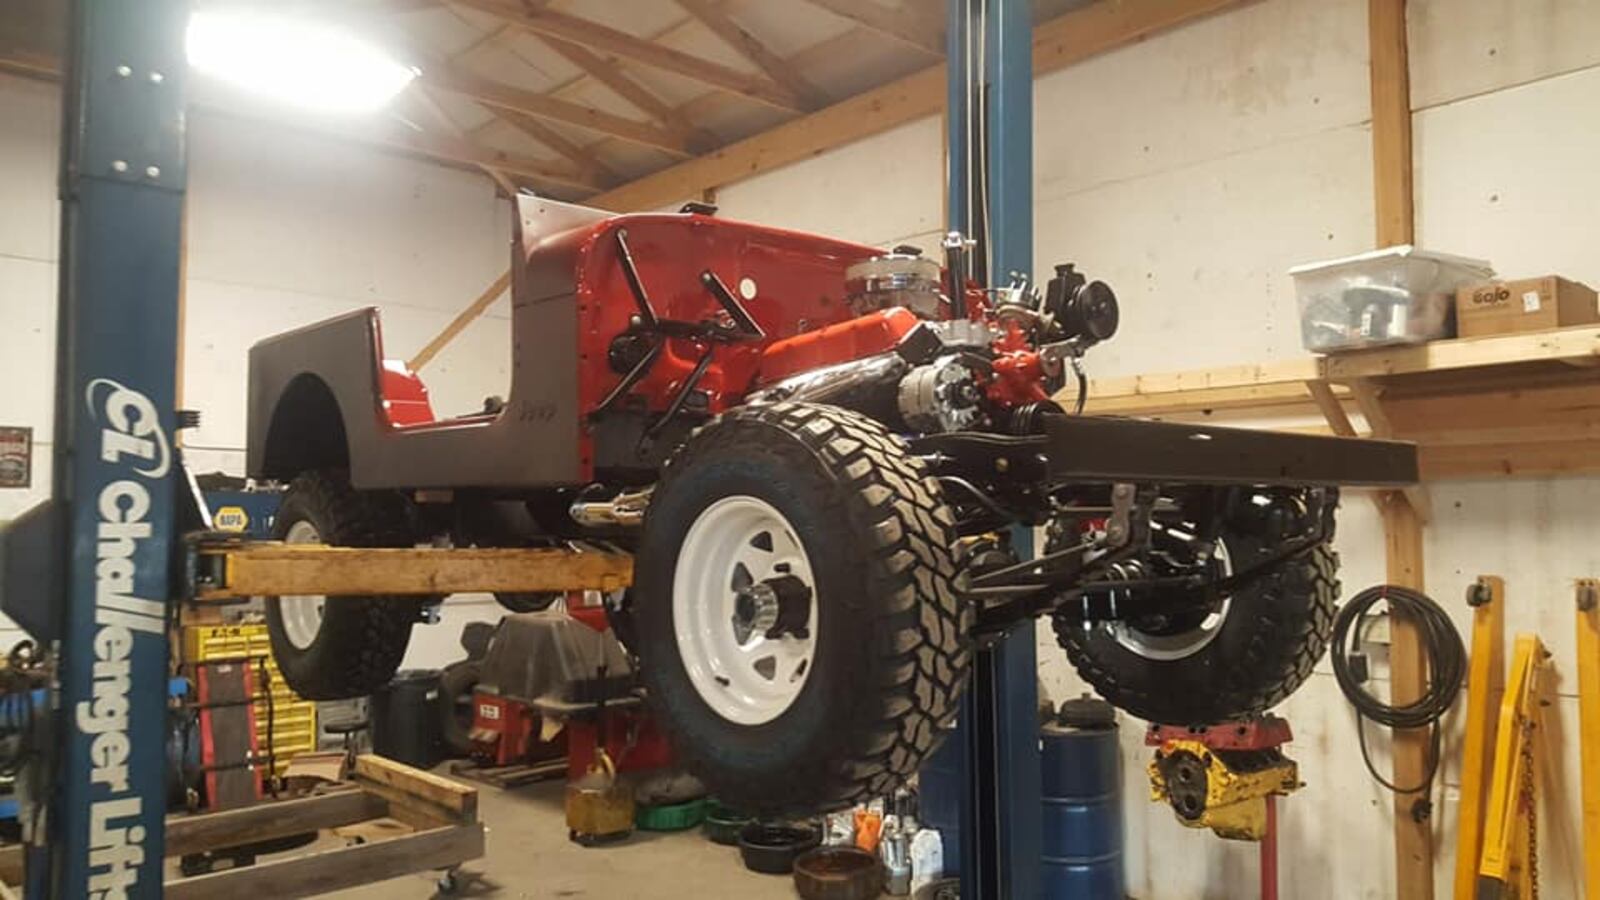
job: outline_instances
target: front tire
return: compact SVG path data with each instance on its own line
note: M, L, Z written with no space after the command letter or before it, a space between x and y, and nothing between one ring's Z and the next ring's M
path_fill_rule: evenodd
M308 595L265 598L265 611L272 652L287 683L301 697L312 700L332 700L367 695L391 680L403 658L418 611L418 599L405 597ZM351 488L343 472L317 471L297 475L285 493L273 523L273 538L292 543L324 543L337 546L377 547L410 545L404 506L399 495L383 492L359 492Z
M669 726L680 758L724 803L761 814L811 812L841 808L868 797L886 795L913 773L938 741L941 724L953 718L968 669L971 611L954 592L953 519L934 480L880 424L850 411L815 404L785 403L736 409L699 430L672 459L653 495L640 538L633 609L641 667L651 700Z

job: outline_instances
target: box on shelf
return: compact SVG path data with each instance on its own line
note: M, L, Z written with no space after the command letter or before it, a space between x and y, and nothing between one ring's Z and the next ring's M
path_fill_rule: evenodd
M1304 347L1312 352L1329 352L1398 344L1414 344L1452 336L1456 292L1463 284L1486 281L1495 274L1489 262L1422 250L1407 244L1340 259L1298 266L1289 271L1295 282Z
M1460 287L1455 298L1459 334L1463 337L1544 330L1569 326L1600 323L1600 302L1595 291L1586 285L1551 275L1538 278L1473 284Z

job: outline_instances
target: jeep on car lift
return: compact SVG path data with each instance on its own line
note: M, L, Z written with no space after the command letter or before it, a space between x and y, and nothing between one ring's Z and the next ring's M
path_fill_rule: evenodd
M1061 265L1041 293L1020 279L996 290L969 281L967 243L951 235L941 264L919 255L716 218L711 208L693 204L680 213L620 215L522 195L513 242L512 387L478 414L435 419L420 379L384 355L376 310L362 310L259 342L250 352L248 474L289 484L274 527L281 540L348 545L608 546L635 553L635 586L607 603L614 631L638 660L646 695L671 730L680 759L727 803L758 811L830 809L889 791L916 770L954 716L975 642L1029 616L1049 615L1073 665L1105 698L1138 716L1159 722L1204 723L1265 710L1299 687L1326 646L1338 587L1332 540L1338 485L1401 486L1417 478L1411 445L1084 416L1081 353L1116 330L1118 306L1110 289ZM266 604L273 649L291 687L316 699L363 695L390 680L427 599L283 596ZM1044 527L1044 553L1022 561L1008 547L1015 525ZM514 610L545 607L553 596L502 595ZM1052 400L1071 375L1078 381L1074 411Z

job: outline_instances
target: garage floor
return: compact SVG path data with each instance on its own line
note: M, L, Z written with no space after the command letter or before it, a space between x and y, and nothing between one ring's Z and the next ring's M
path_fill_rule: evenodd
M472 783L480 791L480 817L487 827L487 855L463 867L464 883L455 896L511 898L616 898L620 900L646 900L650 898L723 897L757 900L795 897L791 879L753 873L742 867L737 849L716 845L704 839L698 830L681 833L636 833L626 843L590 850L567 841L562 803L564 783L550 781L506 791ZM433 897L436 872L400 878L328 895L337 898L380 898L402 900Z

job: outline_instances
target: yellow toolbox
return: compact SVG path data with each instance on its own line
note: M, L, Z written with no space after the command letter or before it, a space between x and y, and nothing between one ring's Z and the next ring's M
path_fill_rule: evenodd
M275 758L274 772L281 775L294 755L316 750L318 735L316 702L299 698L285 682L272 655L266 624L190 625L183 628L183 652L185 661L198 662L243 657L264 659L268 686L257 685L258 701L254 704L259 752L265 754L270 749ZM267 699L270 690L270 715Z

